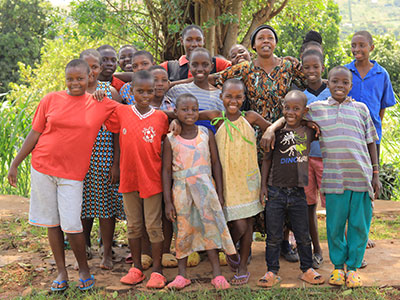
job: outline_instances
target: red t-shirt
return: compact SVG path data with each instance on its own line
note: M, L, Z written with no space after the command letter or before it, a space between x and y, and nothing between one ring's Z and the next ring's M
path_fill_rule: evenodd
M161 147L162 141L167 133L169 127L168 118L162 111L158 111L152 108L149 112L143 115L136 109L134 105L119 106L105 123L107 129L112 132L120 134L120 181L119 192L126 193L134 191L138 191L141 198L148 198L158 193L162 192L161 169L162 164L161 159Z
M113 75L112 78L111 85L119 92L122 87L122 86L126 83Z
M44 174L74 180L82 181L89 169L90 159L92 148L102 123L109 117L119 104L115 101L105 98L101 103L94 99L91 94L87 93L81 96L71 96L65 91L60 91L47 94L40 102L35 113L32 124L32 129L41 133L38 141L32 153L32 157L31 162L34 169Z

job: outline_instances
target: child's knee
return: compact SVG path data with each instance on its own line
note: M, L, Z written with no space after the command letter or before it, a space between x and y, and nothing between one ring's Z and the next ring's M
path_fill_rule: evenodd
M129 224L129 222L128 221L127 230L127 238L130 239L137 239L142 238L143 234L143 225L142 223L134 224Z
M157 243L162 242L164 241L164 237L162 229L162 227L155 227L151 228L146 228L147 234L148 232L149 239L151 243Z

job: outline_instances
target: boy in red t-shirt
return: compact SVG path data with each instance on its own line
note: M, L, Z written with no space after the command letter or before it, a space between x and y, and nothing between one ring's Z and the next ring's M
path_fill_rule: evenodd
M51 291L62 291L68 288L68 276L65 264L64 241L63 231L67 234L79 267L80 284L78 289L85 290L93 288L95 280L88 267L85 250L85 240L80 219L81 211L83 180L89 168L90 158L94 141L101 125L111 114L119 104L109 99L99 102L93 99L92 95L87 93L88 81L90 70L88 65L84 60L76 59L68 63L65 70L67 90L47 94L39 103L33 121L31 130L17 155L10 166L8 177L9 183L15 187L17 183L17 170L20 163L32 152L31 185L31 193L29 217L29 223L36 226L47 227L49 241L57 266L58 274L51 287Z
M161 111L153 109L150 105L155 93L154 86L154 78L150 72L142 70L135 73L132 81L135 104L118 107L105 123L109 131L120 134L120 185L119 192L123 193L123 198L128 227L127 233L134 266L130 269L128 274L121 279L122 283L131 285L140 283L145 279L141 259L141 245L140 241L143 233L143 219L151 243L153 263L153 271L149 280L146 285L147 288L164 288L167 279L162 275L161 258L164 238L162 228L162 193L161 170L161 144L168 130L168 117Z

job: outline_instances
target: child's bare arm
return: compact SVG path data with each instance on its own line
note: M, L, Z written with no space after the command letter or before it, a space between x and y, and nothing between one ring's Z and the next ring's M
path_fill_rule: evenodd
M114 100L120 103L122 103L122 98L120 94L118 92L114 87L110 86L111 94L112 96L112 100Z
M210 121L217 117L220 117L222 115L220 111L216 110L202 110L204 111L199 111L199 120L208 120Z
M119 79L125 82L129 82L133 80L132 79L134 74L134 72L117 72L112 75Z
M210 129L209 131L209 144L211 157L212 171L213 177L215 181L217 194L222 207L224 206L225 202L223 194L222 168L220 161L217 147L214 135Z
M162 110L162 112L166 114L169 120L173 120L177 118L176 113L174 111Z
M119 138L119 134L113 134L113 163L110 169L109 173L109 177L111 184L115 184L119 182L120 176L120 170L119 166L120 160L120 151Z
M266 120L259 114L253 111L247 111L245 117L248 122L252 125L257 125L261 130L263 133L270 125L271 127L272 123Z
M380 110L379 113L380 118L383 123L383 121L385 112L385 108L384 108Z
M379 178L379 168L377 152L376 143L374 142L367 145L373 168L372 187L373 185L374 193L374 199L371 200L373 200L378 198L380 190L382 186L380 181Z
M166 137L163 142L162 165L162 173L163 195L163 200L165 204L165 213L167 218L173 223L176 219L176 213L175 208L172 201L172 195L171 191L172 185L172 151L170 143L168 137Z
M260 142L260 145L264 150L268 152L272 149L274 149L275 139L275 132L278 130L283 128L285 124L285 120L284 117L282 117L279 119L266 129L265 133L264 133Z
M32 129L27 136L20 150L19 151L11 164L8 174L8 180L10 185L16 188L17 180L18 167L23 160L30 154L36 145L40 136L41 136L41 133Z
M272 161L266 157L268 155L266 154L265 153L263 160L261 170L261 184L260 201L263 206L265 206L266 201L268 201L268 188L267 184L269 173L271 167Z
M175 86L181 84L189 83L194 81L194 78L192 77L190 78L184 79L171 82L170 81L169 88L170 89Z

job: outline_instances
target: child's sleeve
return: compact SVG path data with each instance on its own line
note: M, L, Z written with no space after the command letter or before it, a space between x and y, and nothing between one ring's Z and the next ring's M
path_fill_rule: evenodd
M250 62L246 61L239 64L229 67L221 72L217 73L214 74L217 86L222 86L226 80L233 78L239 79L243 81L244 81L243 78L246 78L249 72L250 66Z
M117 108L106 120L104 123L108 130L114 133L120 133L120 126L119 113L118 115L119 109Z
M32 129L42 134L44 130L46 125L47 119L47 115L48 111L49 103L51 96L47 95L39 102L39 103L32 121Z
M365 104L360 102L359 103L361 107L362 107L364 119L365 131L365 135L366 143L369 144L375 142L379 140L379 138L377 134L376 129L373 122L369 112L369 110Z
M393 89L391 82L390 77L386 70L385 70L384 74L385 74L383 95L381 101L381 108L379 109L384 109L388 107L394 106L396 103L396 101Z
M176 100L179 95L178 88L179 84L178 86L175 86L168 90L166 94L165 93L165 97L167 97L174 105L175 106L176 104Z

